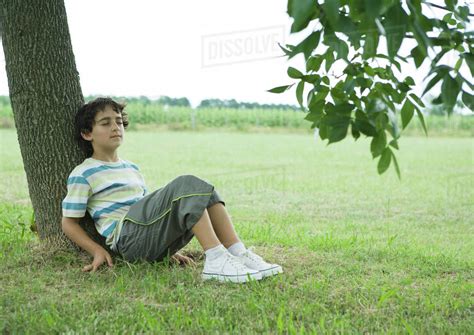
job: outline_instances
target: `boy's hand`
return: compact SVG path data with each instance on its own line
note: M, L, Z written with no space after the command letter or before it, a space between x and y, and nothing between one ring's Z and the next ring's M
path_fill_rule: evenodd
M194 260L191 258L187 256L181 255L180 253L176 253L170 258L172 259L176 262L181 265L181 264L185 266L188 265L194 266L195 264Z
M108 266L111 267L113 266L112 258L108 252L102 248L97 250L94 254L94 258L92 264L86 265L82 270L83 272L87 272L89 271L94 272L105 262L107 262Z

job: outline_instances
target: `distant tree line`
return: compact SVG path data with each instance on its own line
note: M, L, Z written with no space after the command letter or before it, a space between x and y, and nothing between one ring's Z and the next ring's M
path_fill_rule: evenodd
M227 100L215 99L206 99L201 101L197 108L221 108L244 109L261 109L284 110L299 110L299 107L294 105L280 104L261 104L254 102L239 102L234 99ZM114 96L115 99L123 101L129 104L138 103L145 105L158 105L178 107L191 107L190 101L185 97L174 98L167 96L161 96L157 99L151 99L145 96L132 97L122 96ZM8 96L0 96L0 107L10 105L10 100ZM97 95L85 96L85 101L89 101L99 96Z
M197 108L214 108L219 109L223 108L236 109L257 109L280 110L299 110L300 108L294 105L280 104L261 104L254 102L239 102L234 99L227 100L213 99L206 99L201 101ZM178 98L173 98L166 96L162 96L157 99L151 99L145 96L133 97L118 96L113 98L123 101L129 104L139 103L143 105L157 105L179 107L192 107L188 99L184 97ZM428 105L424 112L431 115L447 115L446 109L442 105L428 104ZM0 96L0 110L10 105L10 100L8 96ZM459 101L455 104L454 113L460 113L463 107L463 103ZM85 97L85 101L89 101L98 96L89 95ZM430 103L433 97L430 97L428 100Z
M184 97L177 98L173 98L166 96L161 96L157 99L151 99L145 96L134 97L120 96L112 97L120 101L124 101L129 104L135 103L139 103L143 105L156 105L154 104L162 105L180 107L191 107L190 103L188 99ZM85 101L92 100L100 95L95 95L93 96L86 96Z
M254 102L239 102L234 99L227 100L213 99L206 99L202 100L198 107L199 108L222 108L245 109L261 109L284 110L299 110L300 108L294 105L282 104L261 104Z

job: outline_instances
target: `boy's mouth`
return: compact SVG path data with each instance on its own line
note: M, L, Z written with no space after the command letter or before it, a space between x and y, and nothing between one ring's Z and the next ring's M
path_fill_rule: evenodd
M115 135L110 138L112 138L123 137L120 135Z

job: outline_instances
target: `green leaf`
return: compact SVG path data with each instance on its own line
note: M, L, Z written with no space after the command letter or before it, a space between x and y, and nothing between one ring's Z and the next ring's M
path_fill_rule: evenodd
M404 79L404 83L410 86L416 85L415 84L414 79L410 76L408 76Z
M455 106L458 94L459 94L461 87L457 81L448 74L444 75L443 83L441 88L441 92L443 101L449 109L451 109Z
M392 154L391 148L387 147L383 150L383 152L380 158L377 166L378 172L379 174L383 174L388 168L390 165Z
M298 32L302 30L306 27L317 10L316 3L312 0L288 0L288 4L287 11L290 17L293 17L294 21L291 27L291 33Z
M356 81L348 76L345 81L344 83L343 90L345 93L349 95L350 94L354 91L355 82Z
M442 19L445 22L450 22L448 21L452 20L452 13L448 13L444 15Z
M423 57L427 57L428 55L427 50L430 45L430 41L425 30L421 27L421 23L417 20L413 20L410 25L409 25L414 36L418 43L418 46L419 50L423 56ZM409 7L413 7L411 6L409 5Z
M328 126L328 140L329 140L328 144L334 143L340 141L346 137L351 118L347 116L336 114L330 114L332 115L327 115L320 121Z
M387 144L387 141L385 131L380 131L382 132L378 132L376 136L375 135L371 142L371 147L370 147L373 158L375 158L380 155L381 155L383 151Z
M372 21L379 16L380 13L383 5L382 1L376 0L364 0L365 8L368 21Z
M379 113L376 118L375 121L375 126L377 131L383 131L388 123L388 116L384 113Z
M353 21L347 16L341 13L339 13L339 17L337 26L333 29L336 31L341 32L346 35L350 43L351 43L355 50L359 49L360 47L360 33Z
M357 77L355 80L356 86L359 86L361 89L361 93L363 93L365 89L367 89L371 87L373 83L374 82L370 79L369 78Z
M335 61L333 51L329 49L328 50L325 55L325 66L326 72L329 72L329 70L334 62Z
M421 0L410 0L412 1L407 1L407 5L409 6L410 12L414 14L415 17L418 16L422 15L421 2Z
M320 82L321 78L319 75L315 74L311 74L307 75L303 75L301 79L306 82L312 84L318 84Z
M390 61L390 63L394 64L401 73L401 66L399 62L393 59L391 59L386 55L382 54L378 53L380 54L376 54L376 57L386 59ZM401 55L398 55L398 58L402 59L405 62L407 62L406 57L402 57Z
M396 115L392 110L388 110L387 113L390 122L390 126L388 129L393 138L396 139L400 137L400 133L398 125L398 120Z
M403 83L399 83L398 85L397 83L397 87L401 92L405 93L409 91L410 91L410 87L407 84Z
M291 67L289 67L287 71L288 76L291 78L296 79L300 79L303 75L300 71L295 68Z
M398 143L396 139L394 139L390 141L389 145L397 149L398 150L399 148Z
M284 92L294 85L295 84L290 84L292 85L288 85L276 87L269 90L268 91L268 92L275 93L282 93Z
M379 35L378 30L374 28L366 33L365 43L364 46L363 59L366 59L373 58L376 54L377 49L379 40Z
M279 42L278 45L280 48L285 54L285 55L290 56L292 52L292 51L294 48L294 46L290 45L286 45L286 47L283 47Z
M460 71L459 70L462 64L463 59L461 56L457 61L454 68L456 71Z
M297 86L296 90L296 94L297 100L301 108L303 108L303 99L304 85L304 81L300 81Z
M318 91L311 95L308 104L308 108L312 111L316 104L318 104L317 107L320 108L319 103L319 101L324 101L329 92L329 88L324 86L321 86Z
M470 53L464 53L462 55L466 61L470 70L472 76L474 76L474 54Z
M441 93L438 97L435 98L430 102L434 105L439 105L443 103L442 97Z
M328 138L328 132L329 134L328 126L324 124L321 124L319 127L319 135L322 141Z
M329 107L328 108L328 111L332 113L341 114L345 114L346 116L350 116L351 113L355 106L352 104L345 102Z
M356 140L360 137L360 133L358 129L357 128L356 124L353 122L351 122L351 133L354 139Z
M329 45L333 48L336 53L337 57L335 58L340 59L347 59L348 53L349 53L349 49L347 45L344 41L337 38L337 39L332 40L327 44Z
M454 10L454 6L457 4L457 0L445 0L446 7L451 10Z
M370 65L365 65L363 69L364 69L364 70L369 76L373 77L375 74L374 70L373 69Z
M315 31L311 33L311 34L295 47L290 56L289 59L300 53L303 53L307 62L308 59L314 50L315 50L319 43L321 32L319 31Z
M328 144L338 142L344 139L347 135L349 124L348 122L347 125L337 127L329 128L328 141L329 139Z
M416 67L418 68L422 65L423 61L427 58L423 55L421 48L418 46L411 50L411 56L413 57Z
M336 53L337 55L337 59L347 59L348 53L349 53L349 49L347 45L343 40L339 39L337 35L335 34L333 30L326 28L325 31L323 41L324 44L331 47Z
M462 99L462 100L465 106L469 108L470 110L474 112L474 95L472 95L464 91L463 90Z
M428 136L427 129L424 119L423 113L421 111L417 106L413 104L413 105L421 123L423 128L426 135L427 136Z
M358 130L365 135L371 137L376 136L377 133L375 127L372 125L366 120L358 120L356 119L355 123L357 127Z
M429 82L425 88L422 94L422 96L432 88L437 83L438 83L440 79L445 75L438 72Z
M311 104L311 107L309 108L310 112L320 113L322 118L323 115L323 113L325 102L325 100L323 99Z
M359 72L360 67L358 65L360 64L357 64L349 63L343 71L343 73L347 74L350 76L356 76Z
M367 116L365 112L364 111L363 113L361 109L357 109L355 113L355 124L358 130L365 135L370 137L374 137L378 134L375 128L369 121Z
M402 125L403 129L405 129L411 120L413 116L414 112L414 106L409 99L406 99L403 106L401 111Z
M309 57L306 63L306 68L307 72L313 71L315 72L319 71L321 65L324 58L320 55L315 55L317 56L313 56Z
M340 108L341 105L339 104L341 103L347 99L347 95L345 93L342 88L343 87L343 83L341 80L338 84L331 89L331 96L336 104L339 106L336 106Z
M325 1L322 5L323 10L332 27L336 27L338 23L339 15L339 10L340 4L339 0L331 0L329 1Z
M425 106L425 105L421 99L413 93L410 93L409 96L420 106L424 108Z
M431 65L433 68L433 65L437 64L442 57L449 51L452 49L449 47L445 47L447 48L444 48L436 54L432 61L432 65Z
M456 25L457 21L452 17L452 13L449 13L445 15L442 19L442 20L450 25Z
M394 163L394 164L396 171L397 174L399 179L401 179L401 175L398 163L396 159L395 152L394 154L392 150L392 156Z
M468 21L469 11L469 7L467 6L459 6L458 9L458 14L462 21Z
M472 81L470 81L466 80L458 71L456 79L460 85L464 84L464 83L472 90L470 91L474 91L474 82Z
M386 34L388 56L393 60L397 54L405 36L407 24L407 15L399 3L395 3L388 11L385 16L384 27Z
M312 111L306 114L305 118L304 119L315 123L319 123L324 114L322 112L322 110L317 112L316 111Z

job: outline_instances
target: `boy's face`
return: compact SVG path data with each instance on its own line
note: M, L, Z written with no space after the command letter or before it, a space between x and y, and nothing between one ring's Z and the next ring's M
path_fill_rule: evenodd
M124 132L123 122L121 113L114 111L111 106L107 106L101 111L97 112L92 127L92 132L81 134L84 139L91 142L94 152L114 152L121 144L123 140Z

